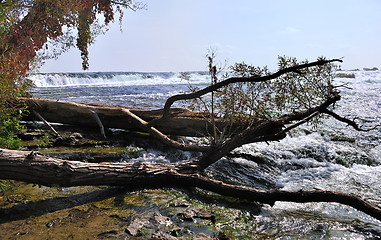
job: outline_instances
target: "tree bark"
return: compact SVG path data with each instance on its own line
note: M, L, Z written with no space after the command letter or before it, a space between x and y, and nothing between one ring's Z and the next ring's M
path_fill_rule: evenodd
M363 200L359 197L352 194L318 190L316 191L283 191L278 189L266 191L249 187L233 185L211 179L195 173L183 173L184 167L158 163L137 162L133 163L86 163L74 161L69 161L43 156L33 152L29 152L0 149L0 175L2 179L11 179L49 186L56 184L65 187L70 186L93 185L128 186L131 190L145 188L175 187L180 188L196 187L217 193L223 195L265 203L272 205L277 201L287 201L303 203L308 202L335 202L347 205L357 209L381 221L381 207Z
M149 122L162 117L163 111L162 109L151 110L112 105L100 104L84 104L45 99L31 98L18 98L18 104L23 104L31 113L34 111L38 113L47 121L53 123L59 123L97 128L98 127L122 129L133 131L145 132L148 130L144 127L126 112L126 109L146 122ZM205 136L212 130L212 125L199 114L195 113L184 108L171 108L171 114L174 118L155 124L155 128L165 135L188 136ZM24 120L39 120L32 113L24 117ZM217 120L217 125L222 125L223 121ZM95 113L98 117L94 116Z

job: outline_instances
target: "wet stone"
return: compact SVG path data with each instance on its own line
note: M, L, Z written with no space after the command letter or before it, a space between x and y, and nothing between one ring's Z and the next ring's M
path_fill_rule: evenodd
M136 217L132 222L126 229L126 232L133 236L138 236L147 234L153 230L159 229L163 229L164 230L171 226L173 224L171 220L169 218L162 215L157 211L153 212L150 212L142 214Z
M53 220L46 224L46 227L49 228L50 228L56 225L61 223L62 221L62 219L57 219Z
M198 218L210 220L213 223L215 223L216 219L214 214L202 208L194 207L192 208L190 208L186 209L184 213L179 213L178 216L183 219L189 221L195 221L195 218Z
M70 135L71 136L65 137L60 137L54 140L53 142L53 146L74 146L81 145L82 143L83 136L79 133L75 132Z
M188 202L184 200L170 204L170 207L185 207L185 208L190 206L192 205Z
M170 234L162 232L157 232L152 235L152 239L159 240L176 240L179 238L170 235Z

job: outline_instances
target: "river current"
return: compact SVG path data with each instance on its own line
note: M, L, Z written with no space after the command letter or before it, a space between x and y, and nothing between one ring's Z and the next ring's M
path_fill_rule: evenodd
M287 190L311 190L318 189L354 193L371 202L381 206L381 127L367 132L359 132L350 127L331 118L327 118L316 129L312 126L302 126L280 142L249 144L243 146L236 151L250 154L266 160L269 164L254 163L242 158L222 159L207 170L207 174L216 178L265 189L280 188ZM60 73L38 74L30 76L35 84L32 93L36 97L86 103L104 103L146 108L162 108L167 98L175 94L188 91L188 83L181 80L178 73L148 73ZM381 239L381 222L350 207L333 203L314 203L300 204L284 202L277 202L273 207L265 206L262 212L250 221L251 230L265 233L269 238L290 239ZM356 118L357 122L367 128L381 124L381 70L368 70L339 71L335 80L335 85L345 85L341 90L342 99L336 107L336 112L350 119ZM151 161L168 162L172 160L164 153L153 150L139 157L134 161ZM206 72L190 72L192 85L201 88L207 86L210 81Z

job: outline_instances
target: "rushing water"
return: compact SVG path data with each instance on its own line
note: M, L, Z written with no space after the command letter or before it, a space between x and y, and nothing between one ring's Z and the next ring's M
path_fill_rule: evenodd
M236 151L254 155L266 160L267 164L254 163L241 158L223 159L207 169L207 173L216 178L239 182L246 185L262 188L272 188L276 187L288 190L310 190L319 189L355 193L376 204L381 205L381 127L367 132L358 132L344 124L331 119L327 119L316 129L310 126L303 126L280 142L251 144L245 145ZM180 80L177 73L79 73L75 74L61 73L39 74L31 76L36 86L33 90L33 96L68 101L91 103L103 103L150 108L161 108L168 97L175 94L188 91L187 82ZM365 214L343 205L331 203L317 203L299 204L283 202L278 202L272 207L264 207L263 212L247 223L250 227L250 231L260 232L262 237L296 239L368 239L381 238L381 223ZM349 118L357 117L357 121L366 127L371 127L381 123L381 71L364 71L341 71L335 81L336 86L346 84L341 90L342 99L337 106L336 112ZM192 85L201 88L209 83L208 75L203 72L191 72ZM168 156L163 153L153 151L134 160L169 162Z

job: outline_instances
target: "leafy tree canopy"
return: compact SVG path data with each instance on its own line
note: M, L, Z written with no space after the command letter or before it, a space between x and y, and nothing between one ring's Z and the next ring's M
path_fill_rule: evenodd
M107 30L107 25L114 20L115 13L120 12L120 22L123 15L123 9L137 10L145 7L143 4L134 0L0 0L0 120L1 132L9 132L5 126L12 126L13 124L4 123L19 113L16 114L10 103L14 97L24 95L31 84L26 77L29 72L36 66L37 56L40 55L39 58L54 57L66 50L70 46L74 45L81 51L82 65L83 69L88 69L89 65L88 60L88 47L92 42L96 34ZM101 26L98 21L104 21Z

